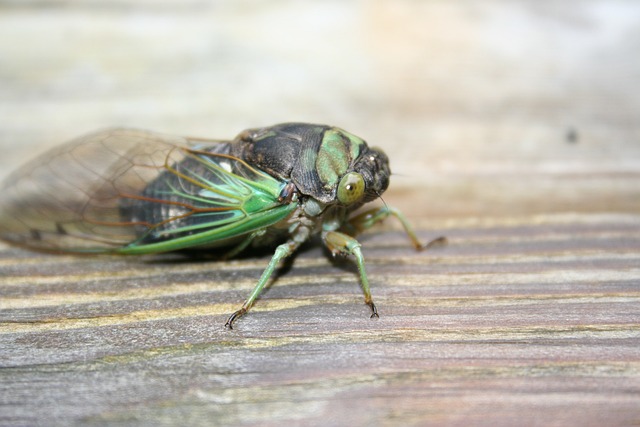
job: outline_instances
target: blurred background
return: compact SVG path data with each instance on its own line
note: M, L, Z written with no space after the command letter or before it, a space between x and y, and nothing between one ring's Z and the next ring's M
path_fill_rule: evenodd
M277 0L220 1L190 0L53 0L49 1L0 0L0 178L42 150L93 130L114 126L143 128L171 134L230 139L243 129L289 121L305 121L337 125L384 149L390 155L394 177L384 200L407 211L416 222L475 216L486 217L587 212L638 213L640 204L640 2L633 0L533 1L425 1L411 0L309 1Z

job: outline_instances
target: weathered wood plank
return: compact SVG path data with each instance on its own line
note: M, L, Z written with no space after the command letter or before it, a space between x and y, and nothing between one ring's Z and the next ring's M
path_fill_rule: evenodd
M381 319L370 321L351 262L330 262L319 247L311 245L278 278L234 331L223 330L224 319L246 296L269 257L256 254L224 263L167 255L154 258L56 257L0 246L0 425L421 425L586 425L640 425L640 166L637 32L640 4L632 0L422 2L403 0L366 2L206 1L57 0L53 1L4 1L0 6L0 179L43 147L55 145L89 131L110 126L130 126L181 135L230 138L246 127L301 120L339 125L389 152L394 175L384 201L406 211L425 240L445 233L451 244L416 254L394 223L361 239Z
M313 424L421 424L433 422L511 425L523 421L533 424L633 424L640 415L640 262L639 216L596 215L568 217L522 218L512 225L454 226L437 230L449 236L450 245L415 254L400 232L389 231L364 238L369 269L381 319L370 321L350 263L330 263L316 246L299 255L291 269L279 277L234 331L223 330L225 316L241 302L268 259L252 257L226 263L185 260L168 257L145 261L138 258L82 258L35 255L6 247L0 254L0 338L4 424L68 423L207 424L274 425L286 422Z

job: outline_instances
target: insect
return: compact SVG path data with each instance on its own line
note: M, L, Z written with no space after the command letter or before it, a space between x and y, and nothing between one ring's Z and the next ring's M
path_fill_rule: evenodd
M398 210L385 206L351 216L356 209L380 196L388 188L390 173L388 158L380 149L370 147L360 138L336 127L301 123L286 123L273 126L246 130L230 141L206 140L178 137L131 129L113 129L86 135L50 151L18 170L6 180L0 194L0 239L34 250L61 253L145 254L196 248L233 256L250 247L273 245L276 251L242 307L229 316L225 326L232 329L235 321L250 309L280 262L317 233L332 254L354 255L365 302L371 309L371 317L379 317L372 298L360 244L354 236L391 215L399 219L416 249L423 248L405 217Z

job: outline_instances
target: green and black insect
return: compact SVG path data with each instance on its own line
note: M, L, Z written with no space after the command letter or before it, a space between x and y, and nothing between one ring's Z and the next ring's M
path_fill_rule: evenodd
M175 137L140 130L112 129L87 135L44 154L9 177L0 191L0 239L35 250L62 253L146 254L197 248L231 256L251 247L274 245L275 251L270 262L242 307L227 318L226 327L232 328L234 321L248 311L271 277L279 262L290 255L313 235L320 234L324 243L333 254L347 254L355 256L366 304L371 308L372 317L379 317L371 295L360 244L354 236L391 215L398 218L417 250L422 247L404 216L395 209L384 206L349 217L356 209L380 196L388 188L390 173L388 158L380 149L370 148L362 139L336 127L299 123L288 123L243 131L232 142Z

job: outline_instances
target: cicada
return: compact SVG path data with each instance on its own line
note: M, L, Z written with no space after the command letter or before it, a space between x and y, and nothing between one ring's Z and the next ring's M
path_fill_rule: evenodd
M371 293L360 243L354 237L389 216L398 217L416 249L423 248L404 216L398 210L385 206L354 214L357 209L377 198L388 188L390 175L389 160L382 150L369 147L363 139L336 127L301 123L288 123L246 130L232 140L208 140L171 136L142 130L116 129L101 131L81 137L46 153L9 176L0 192L0 237L7 242L35 250L59 253L149 254L188 249L200 249L231 257L253 247L274 246L276 251L244 304L228 318L225 326L232 329L234 321L250 309L280 263L312 236L318 235L332 254L352 255L356 261L365 302L371 308L371 317L379 317Z

